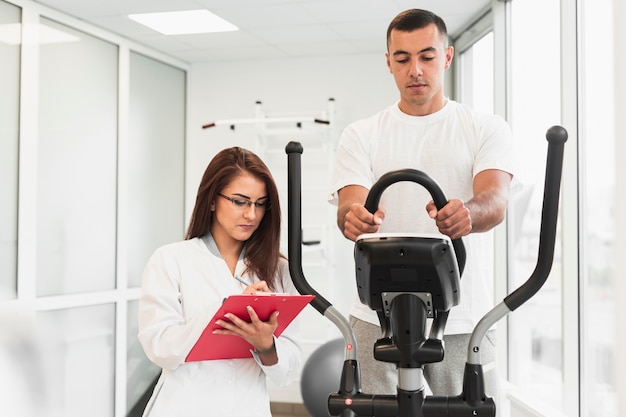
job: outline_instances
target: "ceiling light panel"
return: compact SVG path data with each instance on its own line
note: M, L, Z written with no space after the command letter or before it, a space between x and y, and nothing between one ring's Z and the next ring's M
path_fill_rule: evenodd
M176 35L206 33L237 31L238 27L207 10L193 10L166 12L135 14L128 15L129 18L147 27L166 35Z

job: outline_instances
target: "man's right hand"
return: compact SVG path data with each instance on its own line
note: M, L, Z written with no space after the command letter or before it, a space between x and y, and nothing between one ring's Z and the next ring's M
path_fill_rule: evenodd
M345 237L353 241L360 235L366 233L376 233L385 217L385 213L383 208L380 206L374 214L370 213L364 206L366 200L369 192L367 188L357 185L349 185L342 188L338 191L337 225Z
M349 208L344 217L343 232L344 236L354 242L358 236L365 233L376 233L378 230L384 219L385 213L382 208L378 208L374 214L370 213L362 204L354 203Z

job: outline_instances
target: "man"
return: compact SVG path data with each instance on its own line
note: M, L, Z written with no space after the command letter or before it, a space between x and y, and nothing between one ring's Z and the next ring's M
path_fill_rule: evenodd
M443 233L452 239L463 238L467 251L467 262L461 281L461 303L451 309L446 328L444 362L425 365L424 375L434 395L458 395L462 389L462 378L470 335L477 322L493 305L493 243L491 229L503 221L507 207L513 169L512 135L506 122L498 116L477 113L466 106L448 99L443 92L444 73L450 66L454 53L453 47L449 46L446 26L442 19L429 11L413 9L401 13L390 23L387 33L386 61L400 94L399 101L373 116L349 125L344 131L339 142L333 176L331 203L338 204L337 223L345 237L354 241L362 233L389 232ZM377 315L357 299L350 312L350 320L357 340L363 392L389 395L396 393L397 373L394 365L376 361L373 357L373 343L382 336ZM384 173L403 168L418 169L428 174L442 189L449 201L441 210L437 210L426 190L411 182L396 183L386 189L382 196L380 206L373 215L363 208L369 188ZM496 397L497 390L494 331L490 330L481 348L481 355L488 396Z

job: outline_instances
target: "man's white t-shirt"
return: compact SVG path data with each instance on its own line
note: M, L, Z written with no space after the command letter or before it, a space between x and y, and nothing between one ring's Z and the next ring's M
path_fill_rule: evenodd
M337 204L337 191L348 185L359 185L369 189L384 173L405 168L417 169L424 172L440 186L447 199L460 199L467 202L473 195L473 180L476 174L486 169L497 169L514 174L513 138L509 127L502 117L475 112L465 105L449 100L440 111L426 116L410 116L400 111L397 103L369 118L354 122L345 129L339 141L333 174L330 203ZM467 253L467 261L461 281L461 302L451 310L446 327L446 334L470 333L482 316L494 306L493 279L493 232L471 234L463 238ZM387 213L378 232L439 233L433 220L428 217L425 206L432 198L426 189L414 182L400 182L392 185L383 192L380 203ZM379 325L378 316L356 297L350 313L355 317Z

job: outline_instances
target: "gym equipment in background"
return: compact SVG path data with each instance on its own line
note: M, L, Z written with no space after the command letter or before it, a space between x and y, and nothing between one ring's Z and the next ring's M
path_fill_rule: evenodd
M329 393L339 388L339 384L344 356L344 340L341 338L336 338L323 344L314 351L307 360L302 370L300 384L303 403L306 409L312 417L328 417L328 409L327 402Z

